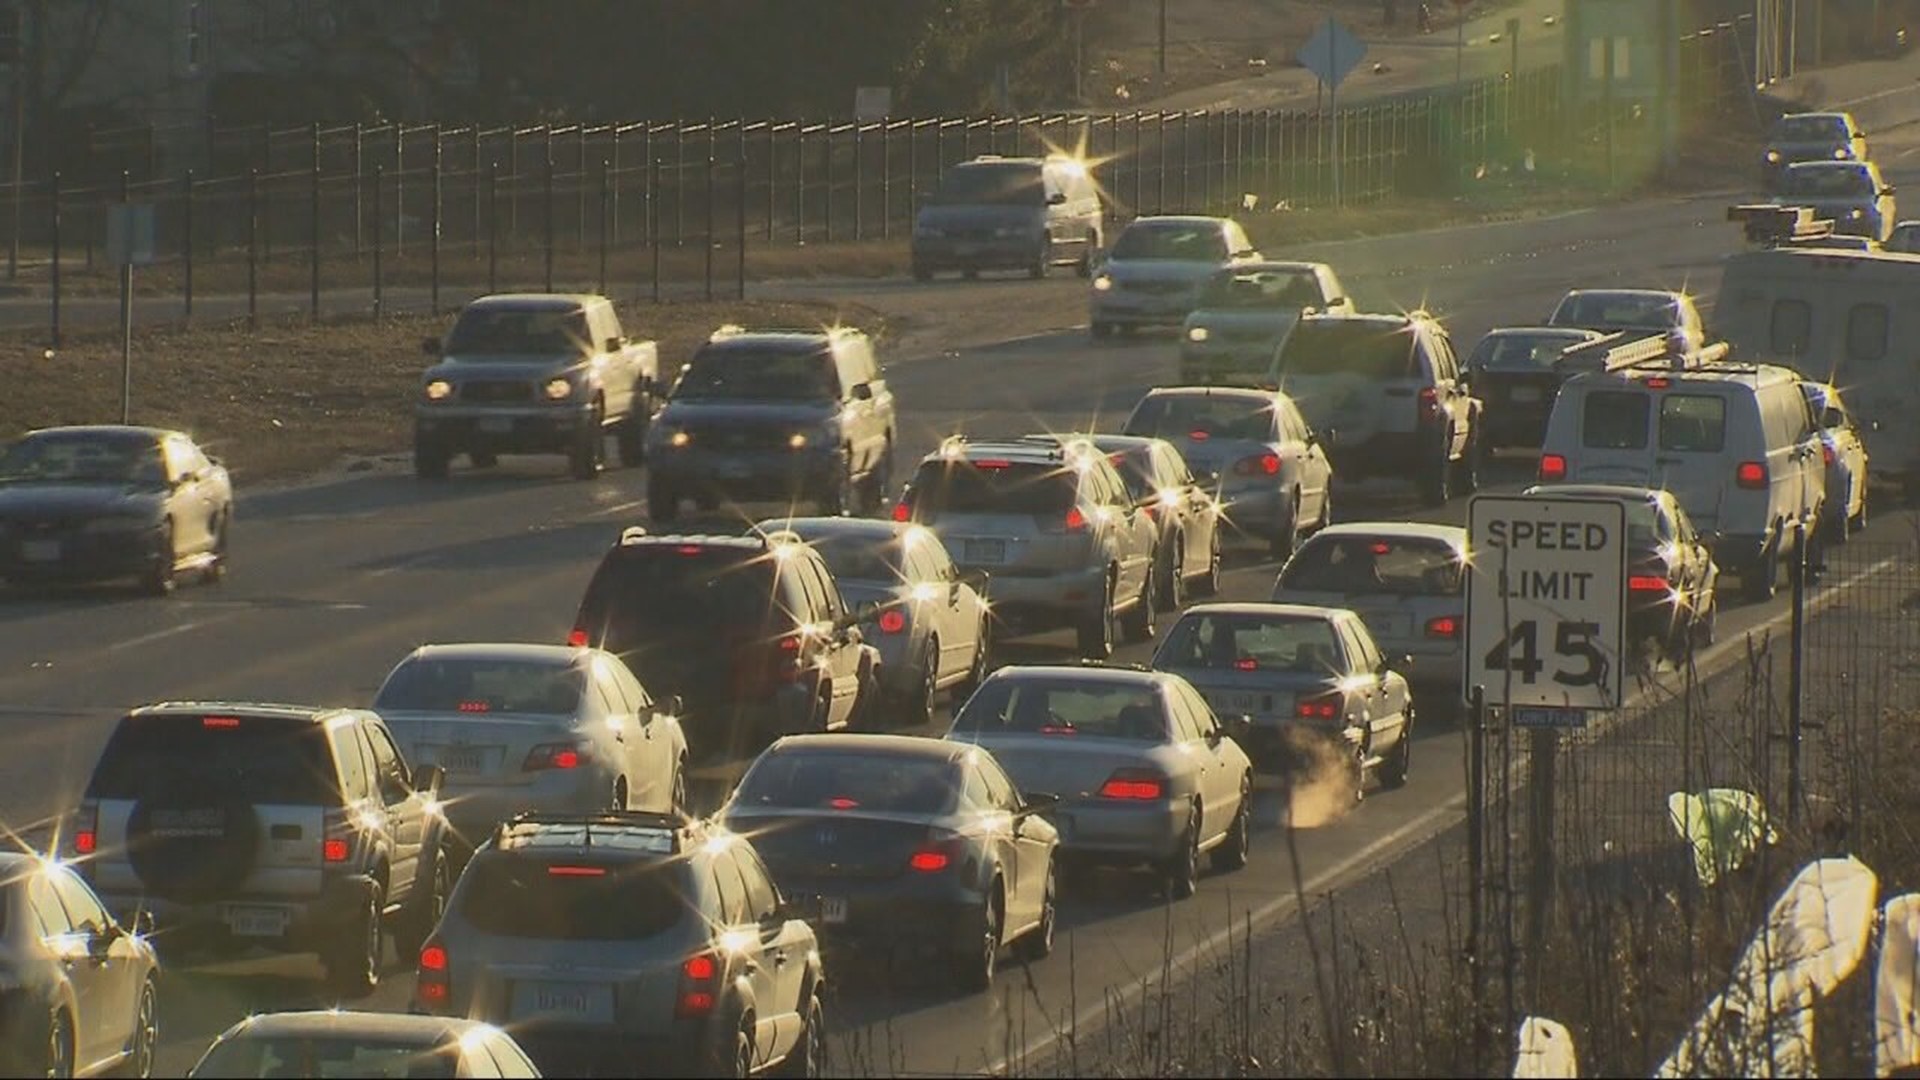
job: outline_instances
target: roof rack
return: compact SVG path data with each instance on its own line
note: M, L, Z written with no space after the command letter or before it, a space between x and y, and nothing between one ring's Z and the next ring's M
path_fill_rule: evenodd
M670 854L680 851L680 833L694 824L695 820L681 813L629 810L608 810L598 812L573 814L553 812L530 811L522 812L500 823L495 830L496 845L507 838L515 828L529 826L577 827L582 830L582 846L593 847L595 828L628 832L654 832L667 835L671 840Z
M1564 348L1556 365L1581 360L1596 360L1600 371L1613 372L1631 369L1649 369L1688 370L1724 362L1731 352L1727 342L1717 342L1689 352L1675 352L1666 335L1618 331L1593 340Z
M1824 240L1834 234L1834 220L1817 218L1814 207L1771 204L1741 204L1727 208L1727 220L1741 223L1748 242L1770 247Z

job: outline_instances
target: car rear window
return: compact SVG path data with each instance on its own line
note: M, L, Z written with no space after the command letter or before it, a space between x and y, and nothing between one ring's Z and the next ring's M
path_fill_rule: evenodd
M1646 449L1649 433L1648 400L1646 394L1633 391L1596 391L1586 395L1582 408L1582 444L1590 449L1623 450Z
M1498 369L1542 370L1550 369L1562 359L1566 350L1581 343L1582 338L1560 334L1503 334L1487 336L1477 345L1468 365L1471 370Z
M954 731L983 735L1024 734L1101 737L1156 743L1168 741L1167 721L1159 691L1151 686L1109 682L1014 678L987 681L968 701L954 724Z
M656 936L676 926L694 907L683 860L638 859L607 861L495 854L476 859L463 874L453 901L459 916L483 934L526 939L631 941Z
M1280 590L1337 592L1351 595L1456 596L1462 589L1462 564L1453 546L1437 539L1351 535L1314 537L1289 559L1278 580Z
M371 1037L336 1037L318 1038L294 1036L266 1037L240 1036L216 1046L196 1069L196 1075L228 1077L395 1078L455 1078L459 1054L456 1046L426 1047L415 1041L389 1041Z
M584 674L578 669L557 666L550 662L518 662L506 660L417 657L406 660L392 672L376 696L375 709L405 710L472 714L503 713L562 716L576 713L585 685Z
M1664 330L1676 327L1680 324L1678 309L1672 298L1659 295L1645 295L1614 293L1582 293L1564 298L1550 320L1553 325L1612 330L1642 329Z
M740 805L759 808L863 810L871 812L940 815L954 809L961 782L959 768L953 761L898 754L785 749L766 754L744 777L736 797Z
M1393 379L1410 377L1414 372L1414 334L1406 327L1370 321L1306 320L1295 328L1278 355L1277 368L1281 375L1314 375L1351 374L1364 379Z
M1215 670L1270 671L1323 674L1340 669L1342 659L1333 626L1322 617L1207 614L1182 617L1155 658L1156 666Z
M1301 309L1322 304L1323 300L1316 275L1311 270L1256 270L1219 273L1210 278L1204 286L1199 299L1200 307L1219 309Z
M915 481L914 512L917 520L929 523L945 513L1064 515L1077 501L1077 477L1062 463L989 462L974 462L931 462L922 466Z
M581 618L590 632L599 634L598 646L619 654L644 644L716 628L758 629L769 622L774 571L761 552L735 547L652 545L618 549L603 562L588 587Z
M1275 426L1273 409L1270 400L1232 395L1192 394L1156 394L1143 399L1126 422L1124 434L1169 439L1195 439L1219 438L1267 442L1274 438Z
M494 355L509 359L524 354L581 354L593 351L585 312L577 309L533 310L469 307L459 317L446 342L446 352L468 358Z
M1670 394L1660 398L1659 419L1659 445L1662 450L1697 452L1717 452L1723 449L1725 440L1726 408L1724 399L1716 395Z
M308 805L335 803L340 797L324 726L313 721L221 715L163 715L125 718L108 741L88 786L88 798L134 800L145 796L160 786L189 784L249 803Z

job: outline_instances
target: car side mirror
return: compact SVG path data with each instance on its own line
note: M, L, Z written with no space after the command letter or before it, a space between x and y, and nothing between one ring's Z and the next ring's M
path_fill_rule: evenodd
M871 384L862 382L853 386L849 395L856 401L868 401L873 399L874 393Z
M1194 483L1203 489L1210 489L1217 486L1220 478L1218 473L1210 470L1196 470L1194 474Z
M1054 192L1047 197L1047 204L1055 206L1059 205L1063 205L1068 201L1064 192Z
M972 587L975 592L985 596L989 586L989 575L987 571L978 569L967 569L961 571L958 577L958 583Z
M444 780L444 771L440 766L431 764L421 764L414 769L412 776L412 787L419 792L438 792Z
M666 713L677 718L683 715L685 711L684 698L678 694L673 694L668 697L664 705Z
M1027 792L1022 794L1021 813L1026 814L1040 813L1052 808L1060 802L1061 798L1057 793L1043 792Z
M182 487L199 482L203 477L196 471L190 470L183 473L174 479L172 486L177 487Z
M421 344L421 350L424 355L439 357L442 353L442 344L440 339L436 337L424 337Z
M1249 742L1253 728L1253 718L1249 715L1242 714L1233 716L1224 720L1223 725L1227 734L1244 747Z
M1892 185L1888 185L1880 188L1880 194L1886 196L1893 196L1896 192L1896 187Z
M626 344L626 339L616 336L606 338L604 347L606 352L617 352L622 350Z
M131 921L131 931L136 937L149 938L155 934L155 923L151 912L143 908L135 912Z
M1330 309L1348 303L1347 297L1334 297L1325 301L1324 309Z
M107 957L113 944L124 936L127 932L116 923L109 922L102 930L86 935L85 941L87 952L92 957L98 959Z
M1311 447L1319 444L1321 440L1319 435L1316 431L1308 430L1305 436L1304 441L1305 445Z
M1839 409L1829 406L1824 410L1821 423L1823 428L1845 427L1845 416Z

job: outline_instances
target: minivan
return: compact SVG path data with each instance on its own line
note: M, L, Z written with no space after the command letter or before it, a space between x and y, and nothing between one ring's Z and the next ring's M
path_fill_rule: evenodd
M911 243L912 272L916 281L929 281L937 270L957 270L970 279L984 269L1025 269L1032 278L1043 278L1052 265L1072 265L1080 277L1089 277L1095 255L1104 245L1103 207L1089 167L1073 157L1021 158L982 155L950 167L916 213Z

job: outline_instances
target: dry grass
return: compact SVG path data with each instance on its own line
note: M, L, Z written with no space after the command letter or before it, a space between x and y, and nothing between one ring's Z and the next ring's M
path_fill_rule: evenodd
M405 452L411 445L411 406L425 361L418 347L422 337L443 332L449 319L421 317L307 323L303 320L269 323L253 334L241 326L158 329L142 334L135 341L132 419L190 431L226 460L240 484L285 480L325 470L343 462ZM0 384L12 389L0 399L0 441L37 426L118 421L121 372L119 342L110 330L74 332L58 355L49 360L38 345L0 341ZM809 325L841 320L880 335L885 321L869 309L813 303L679 301L625 311L626 322L658 339L663 368L672 369L718 324Z

